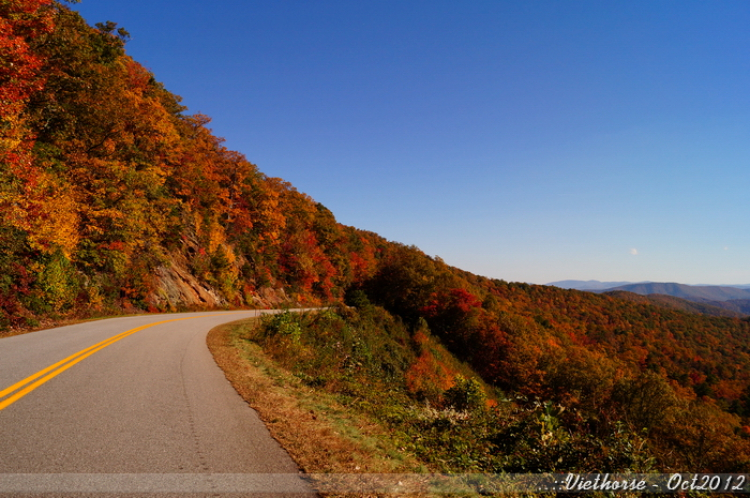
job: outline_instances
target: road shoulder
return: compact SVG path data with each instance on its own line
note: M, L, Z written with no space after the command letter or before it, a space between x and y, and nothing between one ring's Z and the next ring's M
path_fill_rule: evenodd
M418 467L417 463L393 458L397 452L391 446L386 429L366 420L330 399L323 393L317 392L301 383L296 377L274 365L273 361L265 355L260 347L246 338L255 320L244 320L213 328L207 336L207 344L215 360L239 394L256 410L274 438L284 447L305 473L329 472L397 472Z

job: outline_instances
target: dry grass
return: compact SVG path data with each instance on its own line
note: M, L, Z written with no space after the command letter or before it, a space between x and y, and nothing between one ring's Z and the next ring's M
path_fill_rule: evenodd
M306 473L352 473L411 472L422 469L419 462L400 451L392 440L387 430L340 405L330 396L305 386L294 376L278 367L263 352L259 346L243 338L245 331L256 325L252 319L216 327L209 333L207 341L214 358L236 390L259 414L272 434Z

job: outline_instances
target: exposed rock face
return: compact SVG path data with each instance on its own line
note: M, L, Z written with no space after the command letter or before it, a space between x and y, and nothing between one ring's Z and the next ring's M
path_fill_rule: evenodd
M159 309L167 310L194 309L208 309L223 308L233 305L221 293L205 282L201 282L187 270L177 263L173 262L169 267L165 266L160 267L155 270L155 290L149 300L152 305ZM254 308L266 308L275 307L290 301L283 288L264 287L245 294L245 305Z
M281 304L290 302L283 288L277 288L265 287L260 289L258 293L254 298L262 307L275 307Z
M224 307L228 304L225 299L207 285L199 282L192 274L174 264L169 267L158 267L155 272L157 290L151 297L153 304L159 308L177 309L184 308L213 308Z

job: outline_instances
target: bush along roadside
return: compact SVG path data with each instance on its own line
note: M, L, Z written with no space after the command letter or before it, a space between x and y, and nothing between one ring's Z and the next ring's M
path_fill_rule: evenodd
M567 408L561 403L509 395L487 385L469 367L452 356L422 320L411 328L381 308L360 299L356 308L343 306L316 313L300 314L284 313L265 317L256 326L244 328L243 339L258 345L275 365L320 400L329 400L345 410L352 419L368 420L380 427L377 437L389 440L373 452L389 447L417 461L427 470L437 472L646 472L655 470L656 461L646 440L623 423L602 424L595 414Z

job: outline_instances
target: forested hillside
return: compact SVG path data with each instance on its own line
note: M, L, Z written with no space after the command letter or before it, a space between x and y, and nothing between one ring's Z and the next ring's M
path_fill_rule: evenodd
M750 398L750 324L744 319L708 317L585 292L491 280L453 268L413 247L390 242L375 234L338 224L330 211L282 180L265 176L241 154L229 150L210 132L208 117L191 114L154 76L124 53L128 33L109 22L91 29L73 10L51 0L0 0L0 328L31 328L48 317L82 317L131 311L163 311L191 308L262 306L283 303L318 304L345 301L355 306L379 305L401 322L417 342L426 329L461 360L472 366L487 382L528 403L545 400L559 404L582 431L605 438L624 426L644 437L663 469L748 471ZM446 376L435 383L447 392L455 380L426 347L409 368L411 378Z
M266 177L242 155L226 149L209 131L207 117L187 114L178 97L165 90L147 70L124 54L127 33L110 22L90 29L76 13L50 0L15 0L2 2L2 67L0 75L0 115L2 122L0 189L2 253L0 257L0 325L22 326L48 314L84 314L135 308L157 310L196 306L244 306L289 300L304 303L317 303L341 297L349 284L372 274L385 241L374 235L338 225L328 210L280 179Z

